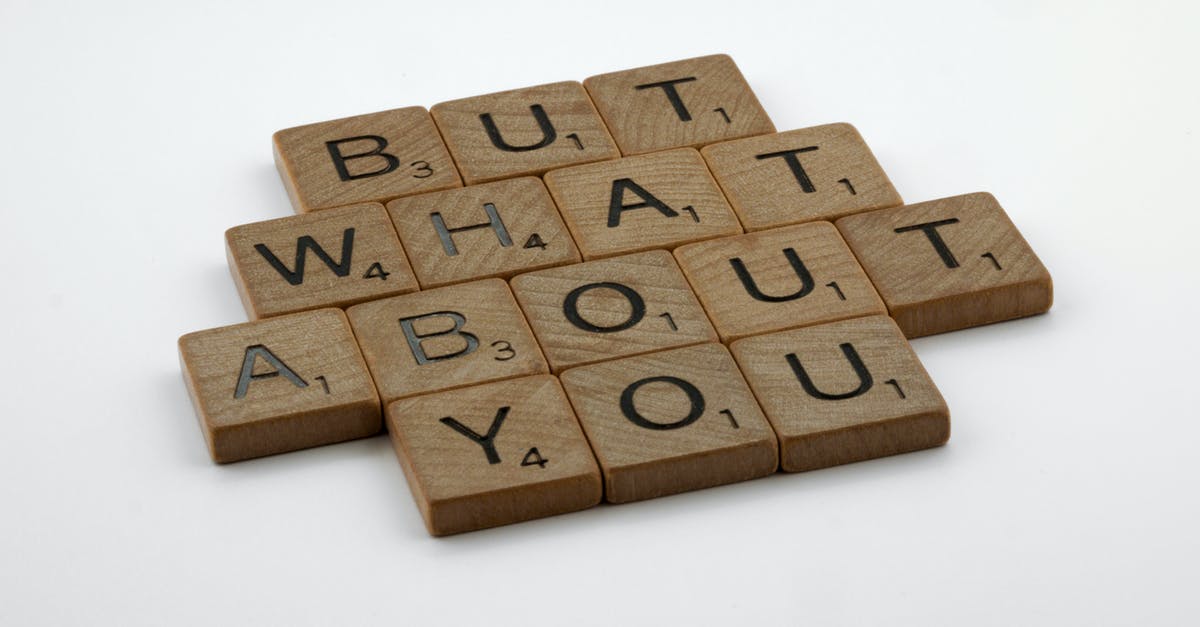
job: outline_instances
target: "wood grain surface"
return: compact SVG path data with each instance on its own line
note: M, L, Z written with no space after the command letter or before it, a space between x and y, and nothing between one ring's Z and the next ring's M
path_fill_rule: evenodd
M418 284L390 221L382 206L376 203L367 203L232 227L225 234L227 256L233 278L249 317L255 319L299 311L329 307L344 307L355 303L418 290Z
M546 173L545 181L585 259L589 260L660 248L672 248L680 244L742 233L739 223L697 150L687 148L556 170Z
M779 439L782 470L797 472L939 446L947 441L950 433L949 412L941 396L896 324L887 316L872 316L743 339L732 344L731 350Z
M430 534L439 536L481 529L589 508L601 502L602 484L597 464L557 379L544 374L398 400L387 406L388 432Z
M670 253L663 251L651 251L518 275L511 282L514 292L554 372L570 367L621 357L704 342L716 341L717 335Z
M433 105L431 112L465 181L472 184L525 175L540 175L549 169L619 157L619 152L582 85L574 80L454 100Z
M774 473L778 466L778 449L774 434L727 349L723 345L710 343L595 364L565 371L560 378L603 470L606 500L618 504L758 478Z
M818 220L832 220L854 213L901 205L903 201L858 131L850 124L838 123L743 139L706 146L701 152L746 230L752 231Z
M278 131L273 138L275 160L287 191L297 213L365 202L384 202L401 196L462 186L462 182L447 150L428 112L422 107L408 107L301 126Z
M775 128L737 66L728 55L717 54L593 76L584 81L586 87L623 154L633 155L681 147L696 147L719 141L774 132Z
M887 313L886 308L855 258L831 223L816 222L687 245L675 250L675 256L722 339L726 342L752 335L866 315Z
M381 429L380 401L343 311L336 309L325 309L190 333L181 337L178 343L182 372L213 460L221 464L374 435Z
M421 286L427 288L489 277L508 278L519 272L578 262L580 255L542 181L535 177L525 177L402 198L388 203L387 208L411 261Z
M952 197L842 218L836 224L867 272L896 322L909 338L918 337L1043 313L1052 306L1053 290L1051 276L994 197L985 192Z
M407 396L498 380L548 372L547 363L506 283L499 279L486 279L359 304L349 308L347 314L380 394L385 403Z

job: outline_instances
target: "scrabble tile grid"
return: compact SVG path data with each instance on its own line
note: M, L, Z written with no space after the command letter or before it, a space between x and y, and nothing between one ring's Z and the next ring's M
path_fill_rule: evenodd
M607 129L604 124L612 124L613 111L622 108L610 98L604 103L597 95L584 93L596 104L603 121L599 129L616 139L624 157L619 157L614 149L595 159L580 159L575 154L563 167L531 167L527 159L514 172L503 173L504 164L493 160L485 164L486 175L464 178L473 183L463 187L456 181L451 184L442 164L435 189L412 191L411 186L387 192L387 197L379 197L379 185L372 185L369 193L375 196L350 199L328 207L314 207L305 203L296 191L302 185L290 180L284 164L286 158L280 158L281 174L300 215L231 229L228 238L230 264L244 301L251 316L265 321L278 320L276 313L303 317L299 312L328 316L326 307L346 307L355 339L369 367L373 361L363 335L367 331L353 326L358 313L385 307L387 301L404 301L406 297L424 297L432 292L445 292L488 282L490 279L521 301L522 309L514 309L512 315L527 331L533 325L533 334L517 349L525 359L522 368L476 376L461 377L447 386L417 386L417 391L391 395L379 387L379 372L372 372L385 410L382 412L413 492L431 533L438 536L594 506L601 498L572 496L545 482L523 487L527 493L524 497L520 485L472 486L469 477L451 491L455 495L440 500L431 498L429 492L436 491L437 477L430 477L430 462L426 459L424 472L416 471L410 458L414 451L429 455L431 436L422 429L405 425L404 412L431 404L422 400L441 396L443 402L433 403L434 413L451 413L450 410L464 404L462 415L478 412L470 427L465 419L452 427L446 421L454 416L441 416L439 427L444 427L444 447L440 443L432 446L441 455L467 461L471 455L484 459L486 464L502 463L495 460L512 457L489 447L495 443L487 433L498 437L505 424L515 425L518 418L511 407L474 408L462 400L508 382L519 398L521 391L533 385L545 388L545 379L554 380L558 400L539 400L538 407L547 404L563 409L576 430L583 424L586 437L571 435L570 429L555 436L574 461L574 475L556 480L559 483L571 480L576 487L589 495L595 476L604 475L604 494L611 503L653 497L696 488L722 484L763 475L762 438L757 438L747 452L706 450L704 442L668 441L664 446L668 449L687 449L685 454L673 458L656 458L653 454L630 467L627 463L620 468L624 483L615 491L603 451L614 446L599 439L605 430L595 424L597 403L619 405L628 419L622 426L637 425L656 433L685 433L681 426L700 423L710 430L718 419L734 429L742 429L736 414L747 426L760 425L769 436L773 452L769 464L771 473L781 468L788 472L822 467L943 444L949 436L949 411L898 328L887 316L893 309L888 295L904 293L905 318L909 327L901 329L910 337L940 332L1041 312L1049 308L1050 278L996 201L984 193L905 206L854 127L840 124L776 133L734 65L734 71L756 112L753 127L743 131L745 136L692 138L673 137L668 145L646 149L635 129ZM531 282L543 275L551 282L558 275L573 269L581 270L605 261L620 262L630 257L641 257L628 251L674 251L674 255L661 253L672 267L681 286L690 296L700 319L695 320L700 333L681 343L649 343L622 352L599 352L591 358L576 358L556 367L553 351L548 352L547 338L537 334L537 320L522 292L522 282ZM386 242L393 260L389 264L400 269L399 277L405 283L385 292L368 290L349 299L339 294L302 304L296 311L276 311L270 308L271 303L252 298L247 291L245 277L247 273L234 259L245 259L245 251L234 251L232 234L258 225L280 224L280 231L287 231L286 221L333 214L335 211L347 211L358 205L361 212L378 212L380 204L362 206L364 202L385 202L391 229L374 237ZM863 254L855 244L864 240L879 242L877 233L860 233L865 227L853 222L853 217L885 215L889 210L926 208L918 214L938 217L947 211L954 213L954 208L969 204L968 209L988 212L988 224L993 228L1008 228L995 252L990 250L979 256L991 265L975 265L975 268L1002 269L1000 258L1007 264L1014 252L1022 271L1015 286L986 284L974 292L961 285L950 293L929 299L936 311L928 315L929 321L921 318L921 303L912 297L911 285L902 281L898 286L880 286L896 273L877 257L863 262ZM916 385L907 392L921 398L922 411L904 416L880 415L879 404L889 404L878 395L881 390L900 398L907 398L905 389L895 377L873 385L867 383L861 368L863 360L854 352L853 343L829 341L839 355L819 354L812 363L829 364L829 372L851 365L859 380L847 379L844 372L828 386L832 389L853 389L856 382L861 389L871 389L871 411L878 415L876 420L858 421L845 417L846 412L834 412L839 418L829 421L836 424L816 433L797 433L794 416L787 417L791 422L785 425L784 418L775 415L788 413L778 403L768 403L753 394L765 394L771 386L779 385L778 377L759 376L761 380L747 380L747 373L755 373L764 367L760 358L764 346L773 347L773 339L813 329L817 337L843 320L884 320L866 325L871 332L861 337L871 347L865 352L879 352L879 345L890 346L897 359L883 358L890 367L895 360L897 371L904 371ZM631 183L641 171L653 170L653 163L663 162L666 173L659 187L671 188L673 171L690 169L686 184L714 190L718 215L736 230L719 226L697 237L693 233L659 234L650 243L641 242L645 233L633 233L631 243L605 232L603 238L587 242L581 240L576 216L569 215L562 186L552 183L581 170L599 171L601 181L607 178L604 169L619 169L636 158L642 167L633 169L622 176ZM543 250L548 249L542 232L526 233L530 229L510 229L508 217L502 220L496 217L503 210L489 204L479 207L482 196L471 190L482 192L489 184L513 187L514 183L526 188L524 198L536 197L542 213L540 227L558 247L554 258L527 265L503 257L498 263L467 263L463 272L429 263L427 258L418 263L413 249L406 247L415 241L417 229L412 223L412 213L404 208L420 207L426 210L443 206L439 198L454 194L469 196L474 204L473 211L485 222L450 228L444 221L441 235L441 252L450 255L456 239L474 237L474 242L491 242L493 247L498 240L512 253L511 244L504 244L505 238L515 241L514 235L527 238ZM770 309L764 309L755 324L739 327L744 322L713 310L718 303L728 305L721 290L728 292L730 285L722 285L711 273L715 264L703 262L703 248L732 246L741 251L737 259L759 263L770 253L753 244L782 237L785 239L794 233L822 240L820 258L812 262L811 270L788 247L781 250L772 271L763 273L769 279L764 284L778 288L781 278L776 270L783 267L782 280L800 281L801 289L790 295L795 298L818 297L810 275L823 273L822 263L836 267L838 281L827 282L820 295L824 300L815 307L818 312L789 312L789 321L761 324L761 319ZM775 186L790 193L798 183L806 194L820 182L823 197L830 195L826 170L840 166L843 172L854 172L853 181L847 175L837 179L833 189L844 188L850 192L864 191L864 198L852 198L848 206L836 208L809 205L802 207L800 213L809 215L797 219L777 210L772 218L770 192L763 192L762 168L750 180L743 180L744 171L724 176L720 164L735 159L739 151L750 147L752 153L760 147L779 148L788 136L850 137L852 140L831 159L807 170L798 165L799 157L807 149L770 151L766 160L787 168L782 170L784 176L775 180ZM718 347L724 353L722 377L737 381L745 392L736 412L725 407L715 410L697 408L696 399L710 396L701 393L686 377L654 376L634 382L635 393L597 400L597 391L587 389L585 373L591 370L610 373L604 379L618 377L626 363L629 371L640 372L655 360L675 353ZM281 386L298 386L299 376L292 372L286 362L267 351L261 364L262 346L252 346L257 352L252 357L248 347L245 359L236 360L242 376L237 377L238 389L264 384L276 386L272 392L277 395ZM597 319L584 320L585 325L594 325L604 332L631 322L635 311L618 311L633 305L640 292L632 297L612 285L624 285L618 282L601 282L606 284L587 291L606 297L581 308ZM646 216L680 218L680 201L670 200L668 202L658 200L657 194L627 183L622 193L642 201L641 204L622 201L630 210L623 209L616 216L644 221L634 225L643 231L654 226L652 221L645 221ZM892 229L895 234L907 233L921 240L948 269L962 266L955 257L953 265L947 260L946 241L940 228L952 227L958 219L941 216L941 219L920 222L912 229L908 223ZM220 454L212 448L214 461L230 461L337 441L336 437L279 438L283 443L271 450L270 437L267 444L249 448L254 454ZM450 324L450 329L415 331L418 318L405 331L410 348L424 350L423 341L459 340L472 334L459 335L465 324L452 316L443 316ZM791 371L804 384L810 398L853 398L859 394L834 394L821 391L820 368L815 376L805 370L795 354L787 354L787 361L776 360L791 367ZM691 405L685 416L672 415L666 423L647 418L642 413L661 398L672 398ZM789 297L765 293L769 290L755 283L752 271L745 262L735 276L752 296L758 292L753 304L785 302ZM202 406L205 405L204 393L194 388L195 375L190 371L186 356L182 356L184 338L181 338L182 365L211 449L213 438ZM521 457L519 468L544 468L555 455L532 445ZM732 59L719 55L627 71L653 74L655 68L675 68L702 60L705 65L732 66ZM306 244L332 271L352 265L346 250L339 261L330 254L321 255L320 244L311 240ZM666 97L664 102L674 109L674 114L682 120L683 114L677 105L678 93L673 90L681 83L653 83ZM737 462L717 462L724 466L708 473L704 471L706 459L739 459L749 453L754 460L742 469L726 467ZM307 233L281 235L279 241L296 237L296 263L292 274L303 276L302 255ZM485 343L499 351L492 359L498 360L515 350L508 339ZM591 446L589 450L597 457L585 464L578 458L579 443ZM267 416L264 424L273 424L287 432L287 416ZM357 117L333 122L354 129L354 132L367 132L369 129L356 124ZM674 328L681 322L666 311L661 319L664 328ZM657 300L643 303L642 320L658 313L653 308ZM892 250L890 254L903 259L915 257L914 251ZM452 168L459 167L457 153L464 149L451 146L450 153L456 155L451 167L456 177L462 176ZM385 272L379 261L368 267L366 274ZM1002 292L1000 311L987 300ZM431 249L434 242L426 231L420 245ZM428 127L418 129L420 142L428 142ZM423 280L421 267L437 272L437 276ZM969 312L964 316L955 313L956 306L966 303ZM650 413L658 412L659 419L671 408L651 407ZM279 132L276 143L277 159L280 151L279 139L295 129ZM839 311L839 303L846 303L848 294L853 306ZM727 117L738 109L731 107L728 110L721 108L720 115ZM420 107L397 110L405 113L407 119ZM436 127L440 105L434 105L433 125ZM288 273L286 266L281 270L278 255L274 263L280 274ZM431 164L421 159L412 167L427 168ZM342 439L371 435L363 432L347 434ZM466 350L451 343L448 354ZM251 324L235 325L243 333L250 331ZM758 191L747 196L748 185L759 185ZM326 394L331 393L328 378L321 382ZM325 235L334 250L339 239ZM630 141L643 147L635 150L626 150ZM516 90L503 93L511 97L529 90ZM326 194L332 193L328 181L321 181ZM605 82L588 78L585 87ZM690 368L689 362L674 363L676 368ZM189 337L218 332L217 329L184 336ZM693 216L701 214L696 207L686 207ZM309 134L322 123L305 126ZM974 239L986 239L987 234L972 233ZM636 394L636 389L645 388L653 394ZM412 284L413 267L417 269L416 282L419 287ZM590 295L577 293L577 304ZM550 85L561 90L572 83ZM664 141L660 134L650 138L654 142ZM585 251L584 259L593 259L580 263L580 251ZM711 116L705 132L712 133ZM313 413L303 416L312 425ZM579 103L572 105L576 114L581 108ZM439 419L430 413L426 422ZM288 252L287 246L276 244L282 251ZM618 367L605 370L605 363ZM755 215L755 221L748 221L747 215ZM641 477L631 483L626 477ZM264 372L262 365L275 368ZM471 467L450 465L460 470ZM842 218L852 222L844 227ZM511 428L531 429L529 425ZM436 429L431 440L438 440ZM341 161L339 168L346 168L346 163ZM447 129L437 128L445 136ZM539 433L535 425L530 433ZM671 370L659 364L660 370ZM876 222L889 222L881 217ZM504 231L520 231L515 233L501 233ZM653 374L653 368L643 371ZM493 433L488 427L498 427ZM536 508L530 499L538 501ZM608 390L610 397L617 392ZM578 96L569 94L564 99ZM349 273L338 273L339 278ZM530 110L538 118L537 111ZM606 250L610 252L586 252Z

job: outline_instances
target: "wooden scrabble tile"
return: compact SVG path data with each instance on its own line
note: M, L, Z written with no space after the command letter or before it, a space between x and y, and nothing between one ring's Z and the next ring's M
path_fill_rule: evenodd
M676 150L556 170L545 175L546 183L585 259L594 259L647 250L741 233L741 227L698 152L690 148Z
M348 316L380 395L385 403L408 396L498 380L548 372L547 364L506 283L499 279L487 279L359 304L346 309Z
M433 106L431 112L466 183L473 184L524 175L539 175L554 168L619 157L619 152L582 85L573 80L443 102Z
M408 107L301 126L278 131L274 136L275 160L290 198L298 213L364 202L384 202L401 196L462 186L459 175L428 112L422 107Z
M751 231L817 220L831 220L855 213L901 205L903 201L857 130L851 124L839 123L732 141L706 146L701 152L746 230Z
M390 221L382 206L373 202L238 226L225 233L227 255L234 280L249 316L255 319L304 310L328 307L342 307L359 302L418 290L418 285Z
M570 369L562 374L562 381L604 473L606 500L615 503L635 501L757 478L774 473L778 466L777 442L773 432L728 351L721 344L704 344Z
M578 262L580 255L542 181L535 177L525 177L398 199L388 204L388 211L410 256L420 284L425 288L489 277L509 277L519 272Z
M594 457L557 379L545 374L403 399L387 405L388 430L413 494L431 535L440 536L486 528L590 508L601 502L602 482Z
M512 288L554 372L570 367L621 357L716 340L717 336L670 253L662 250L542 270L520 275L511 280Z
M743 339L730 345L732 352L779 439L782 470L792 473L938 446L946 442L950 434L949 414L946 404L898 327L887 316L872 316Z
M681 147L697 147L714 142L774 132L774 126L734 62L728 55L718 54L588 77L584 84L623 154L630 155Z
M836 225L862 264L902 331L912 338L1047 312L1054 297L1050 275L992 194L980 192L842 218Z
M752 335L866 315L888 313L867 277L833 225L827 222L816 222L687 245L675 250L675 256L724 342Z
M336 309L324 309L190 333L178 339L181 368L213 460L220 463L231 462L374 435L381 429L380 401L344 313Z

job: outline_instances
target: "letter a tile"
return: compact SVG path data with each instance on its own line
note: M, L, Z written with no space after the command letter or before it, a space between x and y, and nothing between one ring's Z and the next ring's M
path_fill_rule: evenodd
M596 461L557 379L546 374L487 384L454 391L418 396L397 401L387 406L388 430L412 492L431 535L440 536L481 529L585 509L599 504L603 489Z
M949 413L945 402L895 323L887 316L873 316L743 339L732 344L730 348L779 439L782 470L798 472L938 446L946 442L950 433Z
M865 274L833 225L826 221L780 228L684 246L675 251L675 255L722 338L726 342L751 335L872 314L887 314L886 308Z
M274 136L275 161L297 213L365 202L384 202L401 196L462 186L459 174L429 114L423 107L408 107L301 126L278 131Z
M214 462L231 462L374 435L381 429L379 398L344 313L337 309L323 309L191 333L178 339L182 371Z
M1043 313L1051 308L1053 292L1051 276L994 197L987 193L973 193L846 217L836 224L882 297L891 314L907 337L913 338Z
M716 333L671 255L664 250L641 253L523 274L512 279L513 290L554 372L570 367L620 357L717 340Z
M487 279L359 304L349 308L347 314L380 394L385 403L407 396L504 379L548 372L547 364L506 283L499 279Z
M728 55L718 54L593 76L584 83L624 156L682 147L696 147L715 142L774 132L774 126L733 60Z
M418 285L386 213L380 204L367 203L239 226L226 231L227 255L233 276L249 316L254 319L309 309L346 306L367 300L416 291Z
M511 177L540 174L554 168L619 157L619 153L594 106L580 83L568 81L478 96L436 104L430 110L466 182L471 185Z
M721 344L704 344L570 369L562 374L562 382L604 471L606 500L617 504L757 478L774 473L779 463L775 436L728 351Z
M535 177L525 177L398 199L388 204L388 211L410 256L419 281L424 289L476 279L495 277L507 278L517 273L580 261L580 255L542 181Z

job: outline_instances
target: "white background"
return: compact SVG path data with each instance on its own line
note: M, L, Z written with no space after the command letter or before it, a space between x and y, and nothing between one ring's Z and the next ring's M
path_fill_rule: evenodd
M368 7L339 2L60 3L0 0L0 198L4 292L0 339L0 625L672 624L1179 625L1197 622L1200 548L1196 267L1200 19L1195 3L802 3L694 2L666 7L606 0L579 8L551 3L384 2ZM567 79L715 52L733 55L780 131L842 120L856 124L907 201L982 190L995 193L1054 276L1058 298L1051 314L913 342L953 412L953 437L945 448L797 475L789 475L442 539L428 537L387 439L381 437L220 467L209 460L179 373L174 341L186 332L245 320L222 253L225 228L292 213L269 154L271 132L302 123Z

